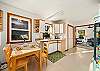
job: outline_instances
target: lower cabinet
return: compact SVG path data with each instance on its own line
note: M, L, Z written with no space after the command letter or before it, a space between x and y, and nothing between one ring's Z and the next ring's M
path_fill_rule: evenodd
M49 54L58 50L59 51L61 51L61 43L56 44L58 43L51 43L53 44L49 44L48 51Z
M54 51L53 48L53 44L49 44L48 49L48 53L52 53Z
M57 51L57 43L53 43L53 52Z

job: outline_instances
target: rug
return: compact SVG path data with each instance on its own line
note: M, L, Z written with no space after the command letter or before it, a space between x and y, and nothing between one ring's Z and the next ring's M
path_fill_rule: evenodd
M50 54L48 54L48 60L49 60L53 63L57 62L59 60L65 56L62 52L58 51L54 52Z

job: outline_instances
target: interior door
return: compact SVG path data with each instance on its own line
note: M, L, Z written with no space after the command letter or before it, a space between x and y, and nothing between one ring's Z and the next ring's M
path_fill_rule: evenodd
M74 46L74 36L73 38L74 34L74 27L70 25L68 25L67 28L67 49L73 48Z

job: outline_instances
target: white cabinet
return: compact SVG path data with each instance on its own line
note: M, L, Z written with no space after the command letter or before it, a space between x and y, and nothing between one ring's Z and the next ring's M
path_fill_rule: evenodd
M53 50L54 52L57 51L57 43L53 43Z
M49 44L48 51L48 53L52 53L54 51L53 48L53 44Z
M48 53L51 53L57 51L57 47L59 52L60 50L61 52L61 43L56 44L58 43L51 43L53 44L49 44L48 51Z
M57 43L51 43L53 44L49 44L48 51L48 53L51 53L57 51Z
M60 23L60 33L63 33L64 28L62 23L61 25Z
M54 24L54 33L64 33L64 24Z
M59 24L55 24L54 27L55 33L59 33Z

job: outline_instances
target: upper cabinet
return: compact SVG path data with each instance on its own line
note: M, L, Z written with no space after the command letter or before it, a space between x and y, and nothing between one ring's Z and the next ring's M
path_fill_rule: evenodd
M64 33L64 24L54 24L54 33L56 33L60 34Z
M61 33L59 32L60 28L59 24L55 24L54 27L54 33Z
M60 24L60 33L64 33L64 24Z
M2 31L3 25L3 12L4 11L0 10L0 33Z
M28 41L32 41L32 20L29 18L17 15L10 13L8 13L7 16L8 16L7 19L7 43L19 42Z

